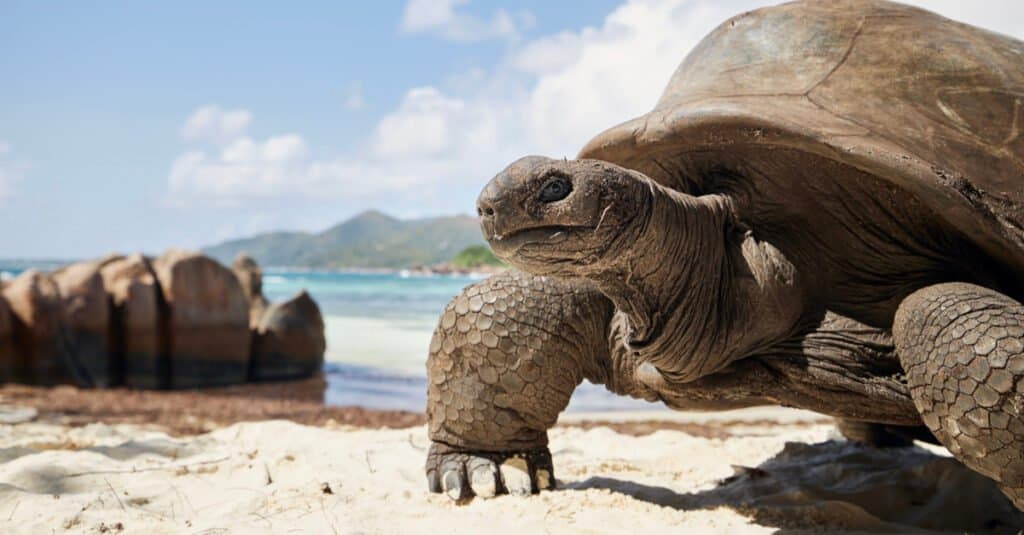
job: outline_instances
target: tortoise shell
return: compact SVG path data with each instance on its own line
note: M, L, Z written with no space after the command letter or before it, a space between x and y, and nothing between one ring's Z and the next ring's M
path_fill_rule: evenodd
M906 190L1017 276L1024 277L1024 43L909 6L876 0L848 0L832 2L795 2L745 13L725 22L700 42L679 66L653 111L601 133L585 146L578 157L600 159L641 171L660 183L686 191L700 190L700 174L726 152L733 158L771 158L771 151L784 149L814 155L873 176Z

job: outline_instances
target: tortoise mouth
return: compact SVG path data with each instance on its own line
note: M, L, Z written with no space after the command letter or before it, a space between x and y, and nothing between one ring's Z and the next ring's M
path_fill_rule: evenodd
M514 255L525 248L546 249L564 244L571 239L586 231L592 231L594 227L583 225L544 225L513 230L503 234L496 233L489 237L488 241L494 250L503 254ZM572 248L563 248L567 252L571 252Z

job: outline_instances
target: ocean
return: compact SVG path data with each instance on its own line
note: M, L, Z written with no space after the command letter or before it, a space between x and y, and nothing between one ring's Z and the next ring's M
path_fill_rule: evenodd
M263 286L265 295L272 301L283 300L305 288L318 303L325 320L327 347L325 358L325 374L328 384L325 401L332 405L356 405L385 409L422 410L425 405L426 381L425 366L430 339L440 313L452 297L479 279L465 276L406 276L396 273L376 274L298 271L269 269L264 272ZM651 410L662 406L614 395L602 388L585 382L574 394L568 411Z
M271 302L284 300L305 288L319 305L324 319L327 345L324 370L328 385L324 403L339 406L359 405L369 408L422 411L426 401L426 361L429 342L439 314L450 299L464 288L480 279L466 276L404 276L399 273L358 273L273 269L264 269L263 292ZM585 382L574 394L568 411L651 410L662 406L614 395L602 388ZM51 270L56 264L12 263L0 262L0 278L11 278L29 267Z

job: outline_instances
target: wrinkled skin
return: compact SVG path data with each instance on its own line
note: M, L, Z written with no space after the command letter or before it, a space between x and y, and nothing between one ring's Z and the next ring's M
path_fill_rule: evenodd
M624 313L627 327L626 345L677 383L689 382L722 369L733 361L789 337L796 328L803 309L802 294L791 261L776 249L744 232L737 224L729 198L718 195L694 197L661 187L639 173L597 160L560 161L528 156L512 164L485 187L478 200L482 229L496 255L525 272L588 279ZM706 314L672 314L673 308L685 301L687 307L706 307ZM562 182L561 198L544 199L553 182Z

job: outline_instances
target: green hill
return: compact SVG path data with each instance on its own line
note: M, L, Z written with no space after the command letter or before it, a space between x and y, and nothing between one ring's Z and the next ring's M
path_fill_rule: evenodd
M230 263L237 254L244 251L264 266L280 266L330 268L401 268L445 262L467 247L484 243L476 219L469 216L456 216L409 220L401 220L376 211L367 211L320 233L276 232L230 241L202 249L205 253L222 262Z
M451 259L449 263L456 268L467 269L478 268L484 266L506 266L503 262L494 256L493 252L486 245L473 245L464 249Z

